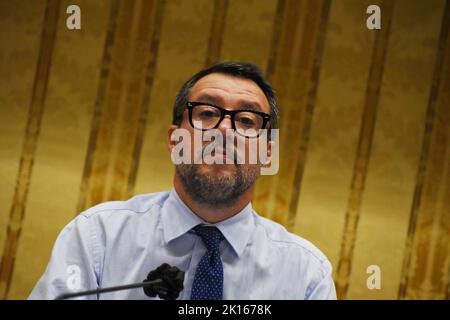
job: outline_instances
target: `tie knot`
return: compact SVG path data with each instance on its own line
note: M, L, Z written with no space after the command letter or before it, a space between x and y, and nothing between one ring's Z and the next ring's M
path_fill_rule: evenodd
M201 238L207 248L208 251L215 251L219 249L219 245L220 243L224 238L222 234L218 228L214 226L209 226L199 225L194 228L194 232Z

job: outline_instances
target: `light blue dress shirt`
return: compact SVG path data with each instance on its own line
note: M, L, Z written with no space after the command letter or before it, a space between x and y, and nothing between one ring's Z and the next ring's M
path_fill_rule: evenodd
M136 196L127 201L106 202L95 206L81 213L64 228L56 240L49 263L45 272L31 293L28 299L52 299L63 293L140 282L146 278L149 272L164 263L176 266L185 272L184 288L178 299L189 299L196 268L206 249L201 239L190 231L195 226L205 222L191 211L181 200L174 189L170 191ZM289 232L282 226L258 215L249 203L239 214L216 224L227 240L221 242L220 250L224 273L223 299L337 299L332 274L332 266L323 253L309 242ZM145 295L142 288L94 295L83 298L92 299L152 299Z

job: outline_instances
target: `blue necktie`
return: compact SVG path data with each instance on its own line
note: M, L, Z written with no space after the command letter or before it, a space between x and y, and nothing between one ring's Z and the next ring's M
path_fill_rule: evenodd
M219 246L220 243L224 238L221 232L214 226L202 226L200 225L194 228L194 232L201 238L207 249L207 251L198 264L192 287L191 298L193 300L221 300L223 295L223 265L220 257Z

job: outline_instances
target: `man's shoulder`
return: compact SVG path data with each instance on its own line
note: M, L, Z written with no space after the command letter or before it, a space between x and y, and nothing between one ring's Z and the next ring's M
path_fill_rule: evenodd
M298 252L304 255L309 256L315 260L318 264L329 263L328 259L323 252L312 243L304 238L296 234L290 232L282 225L274 221L264 217L258 215L257 220L257 224L263 229L266 234L268 240L276 246L279 247L284 247Z
M146 213L150 211L152 207L157 206L161 207L169 195L170 191L164 191L160 192L136 195L129 199L124 201L109 201L101 203L89 208L84 211L80 213L80 216L87 218L93 218L91 217L110 215L116 213L141 214Z

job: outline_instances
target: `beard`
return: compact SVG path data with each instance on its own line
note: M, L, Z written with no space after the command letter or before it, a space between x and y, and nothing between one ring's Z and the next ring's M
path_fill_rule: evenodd
M216 174L209 174L202 172L200 164L180 164L176 166L176 171L187 194L194 200L199 203L213 208L228 207L234 205L247 189L251 187L259 176L260 166L256 165L234 164L235 168L230 174L223 174L219 172Z

